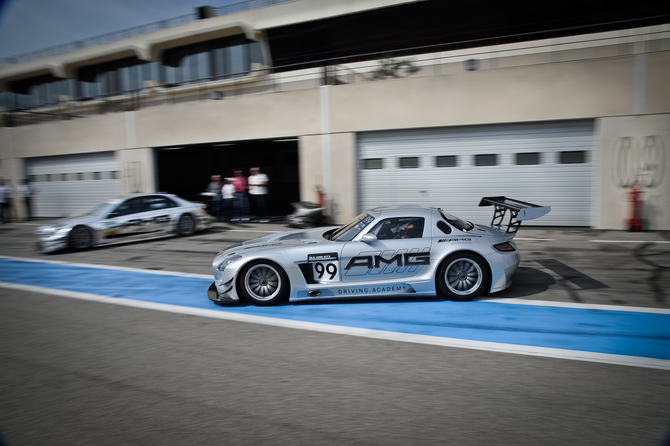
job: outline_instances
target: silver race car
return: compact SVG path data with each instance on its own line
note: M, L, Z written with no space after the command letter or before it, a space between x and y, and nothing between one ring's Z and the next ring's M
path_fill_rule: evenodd
M107 200L92 211L84 216L60 220L36 229L35 234L38 252L52 252L69 247L77 250L86 249L90 247L177 235L189 235L212 226L214 218L205 212L202 205L185 200L173 195L156 193L152 194L136 195L124 198Z
M214 282L208 290L208 297L215 302L232 303L242 300L258 305L279 304L291 298L408 295L441 295L453 300L464 301L473 299L485 292L497 292L509 287L520 259L513 237L522 221L537 218L549 212L550 208L502 197L488 197L481 200L479 206L494 206L494 215L490 226L475 225L449 214L438 208L410 206L379 207L362 213L344 226L298 231L282 232L229 247L218 253L213 262Z

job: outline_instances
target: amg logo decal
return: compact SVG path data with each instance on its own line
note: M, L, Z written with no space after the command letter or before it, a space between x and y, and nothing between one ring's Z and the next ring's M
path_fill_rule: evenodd
M368 269L378 268L382 267L382 263L385 265L395 264L399 267L403 267L427 265L430 265L430 253L410 253L398 254L388 259L385 258L380 255L368 256L353 256L344 269L349 270L355 267L364 267Z

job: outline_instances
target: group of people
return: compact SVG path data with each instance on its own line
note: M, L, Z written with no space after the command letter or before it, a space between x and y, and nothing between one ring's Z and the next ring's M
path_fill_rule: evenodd
M231 178L223 178L219 175L212 175L206 191L211 195L210 212L219 221L250 221L252 214L261 222L267 222L267 210L268 176L257 167L251 167L249 177L244 176L241 169L236 169Z
M12 201L14 197L14 192L12 186L3 179L0 179L0 221L3 223L9 223L12 219L12 209L13 211ZM24 202L28 220L32 220L31 199L35 192L34 189L28 180L22 180L16 189L18 198L23 200Z

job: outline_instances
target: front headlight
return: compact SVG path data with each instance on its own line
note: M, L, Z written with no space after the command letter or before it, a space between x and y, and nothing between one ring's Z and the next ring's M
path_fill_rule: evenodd
M233 256L225 259L217 266L217 270L223 272L227 266L228 266L242 259L242 255L235 255Z
M71 228L67 227L42 227L37 229L34 233L35 237L48 238L57 238L62 237L68 234Z

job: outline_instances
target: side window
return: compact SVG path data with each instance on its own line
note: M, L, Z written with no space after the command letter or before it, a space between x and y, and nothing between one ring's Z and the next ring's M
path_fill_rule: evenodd
M450 226L445 222L441 220L437 222L437 226L440 230L446 234L451 234L452 230Z
M144 197L138 197L132 199L126 200L115 209L112 214L119 216L123 216L138 213L144 211Z
M423 236L424 222L424 218L416 217L402 217L400 218L391 218L385 219L378 223L370 232L371 234L375 234L378 240L405 239L410 238L420 238Z
M174 201L164 197L156 196L146 198L147 204L147 211L156 210L177 207L177 205Z

